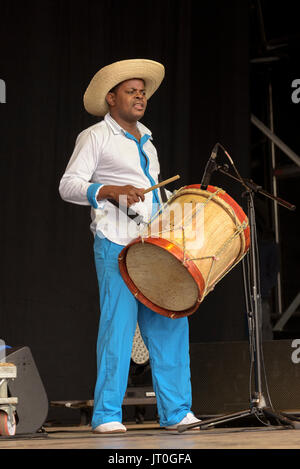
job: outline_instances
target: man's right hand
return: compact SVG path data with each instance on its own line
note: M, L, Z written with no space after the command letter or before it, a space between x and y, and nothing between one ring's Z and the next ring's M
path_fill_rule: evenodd
M108 199L112 199L121 204L125 198L128 207L140 201L145 201L144 190L146 189L137 188L131 185L119 186L113 186L107 185L109 186L103 186L99 191L97 198L97 200ZM119 199L122 195L121 200Z

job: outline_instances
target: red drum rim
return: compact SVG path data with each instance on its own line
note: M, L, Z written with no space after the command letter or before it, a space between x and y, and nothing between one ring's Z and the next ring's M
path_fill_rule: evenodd
M156 238L148 237L143 239L139 237L127 245L121 252L118 259L119 263L119 268L124 281L129 289L139 301L152 310L160 314L173 319L188 316L194 313L200 305L205 287L205 283L202 274L192 260L185 256L185 260L182 250L178 246L167 240L162 238ZM181 311L171 311L161 307L153 303L147 298L142 293L136 286L129 276L126 265L126 257L128 249L133 245L141 242L153 244L167 251L180 261L190 273L197 285L199 294L196 303L189 309Z

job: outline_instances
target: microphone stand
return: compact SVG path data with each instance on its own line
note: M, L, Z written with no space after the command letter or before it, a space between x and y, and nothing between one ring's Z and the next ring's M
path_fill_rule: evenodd
M250 246L247 255L249 258L248 283L251 286L250 291L250 300L251 310L248 309L247 292L247 286L244 274L244 282L249 329L249 338L250 350L252 351L254 375L254 392L250 398L250 404L248 409L216 417L191 424L181 425L176 428L179 433L198 427L205 429L230 421L249 416L255 416L261 421L265 418L269 423L269 419L274 420L278 424L294 428L300 428L300 421L297 417L275 412L268 401L268 407L265 399L262 387L262 357L261 334L261 323L259 319L261 312L261 299L260 295L258 270L259 260L258 256L254 204L254 193L258 192L274 200L279 204L290 210L295 210L296 206L285 201L268 193L250 179L238 178L228 173L229 165L220 166L216 164L215 169L241 183L246 190L241 196L247 197L248 218L250 229Z

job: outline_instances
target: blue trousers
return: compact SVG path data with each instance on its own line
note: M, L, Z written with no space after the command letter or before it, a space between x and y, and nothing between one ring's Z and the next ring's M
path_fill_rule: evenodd
M171 319L154 312L135 299L120 275L118 264L118 256L123 247L113 243L106 239L96 236L94 244L95 262L99 287L101 311L97 344L97 378L94 395L94 408L92 420L92 429L103 423L114 421L122 422L122 403L127 387L133 339L138 321L141 335L148 350L152 376L153 388L156 395L158 413L161 427L178 423L191 409L191 392L188 321L186 317L177 319Z

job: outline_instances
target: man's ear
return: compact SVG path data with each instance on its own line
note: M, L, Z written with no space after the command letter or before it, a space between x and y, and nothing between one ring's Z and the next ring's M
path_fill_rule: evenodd
M115 102L115 94L113 92L109 92L106 96L106 101L109 106L113 106Z

